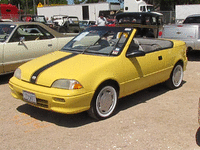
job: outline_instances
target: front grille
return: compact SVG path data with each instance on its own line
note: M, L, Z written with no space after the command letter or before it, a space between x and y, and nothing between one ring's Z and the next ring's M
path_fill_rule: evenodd
M41 107L48 108L48 101L40 99L37 98L37 104L36 105Z

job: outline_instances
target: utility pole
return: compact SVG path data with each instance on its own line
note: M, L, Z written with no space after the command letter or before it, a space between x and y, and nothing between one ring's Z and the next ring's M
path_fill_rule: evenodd
M27 0L26 1L26 14L27 16L28 8L28 4Z
M35 10L35 0L33 0L33 11L34 15L36 15Z

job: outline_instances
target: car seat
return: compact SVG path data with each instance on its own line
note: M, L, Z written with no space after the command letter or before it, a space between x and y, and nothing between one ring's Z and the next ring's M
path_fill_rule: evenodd
M110 46L109 42L107 40L103 39L101 39L98 43L100 46L101 44L101 49L106 47Z

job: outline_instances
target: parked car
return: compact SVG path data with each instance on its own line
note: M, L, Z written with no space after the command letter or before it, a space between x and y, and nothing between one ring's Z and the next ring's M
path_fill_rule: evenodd
M116 14L117 23L116 26L127 27L132 27L137 28L138 32L138 36L145 37L157 38L159 36L159 32L161 32L163 28L163 14L156 12L128 12L124 13L120 13Z
M69 40L73 38L68 35L65 36L53 30L45 25L41 23L33 22L1 22L0 25L0 74L4 74L12 72L20 65L23 63L28 61L32 59L48 53L61 49Z
M64 18L69 17L66 15L53 15L52 18L51 18L53 23L55 23L55 25L60 26L63 24L64 24Z
M80 21L79 22L79 23L81 31L82 31L91 26L94 26L96 23L96 21L82 20Z
M11 19L0 19L0 22L13 22L13 20Z
M187 24L200 23L200 14L193 14L195 15L191 15L187 17L186 18L183 22L183 24Z
M59 51L37 58L22 65L15 71L14 76L10 79L9 84L12 96L22 100L33 106L60 113L71 114L87 111L90 116L97 119L103 119L111 116L114 112L119 98L126 96L159 83L165 82L170 89L176 89L182 85L183 73L186 69L187 62L186 51L186 47L185 43L181 41L160 39L140 38L135 38L136 29L121 27L90 27L77 36L68 43Z
M170 25L165 25L163 29L162 36L160 37L170 39L176 39L181 40L185 42L186 42L187 47L187 51L198 50L200 50L200 24L174 24Z
M54 26L54 23L51 23L47 21L44 15L22 15L21 14L20 21L31 22L37 22L42 23L50 27L50 28L54 28L55 24Z
M74 16L58 15L54 15L52 18L53 23L55 23L56 27L54 29L59 32L62 33L77 33L81 32L80 25L79 26L79 21L78 17Z
M107 23L106 26L111 27L115 27L116 25L116 21L117 23L116 19L107 19Z

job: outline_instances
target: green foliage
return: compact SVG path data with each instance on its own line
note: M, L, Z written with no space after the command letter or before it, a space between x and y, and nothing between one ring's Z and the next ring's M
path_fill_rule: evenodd
M10 0L1 0L0 3L3 4L8 4Z
M98 0L89 0L85 3L98 3Z

